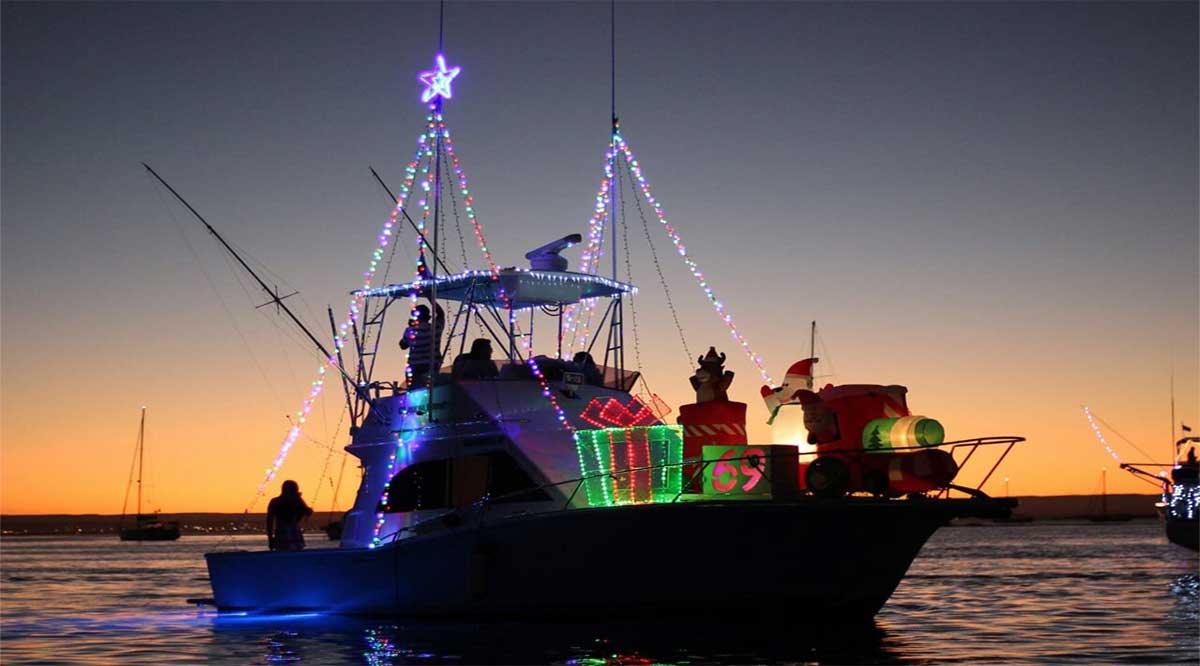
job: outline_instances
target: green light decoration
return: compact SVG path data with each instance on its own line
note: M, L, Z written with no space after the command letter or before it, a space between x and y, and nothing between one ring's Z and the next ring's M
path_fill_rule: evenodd
M874 419L867 424L863 431L862 442L863 448L871 452L887 452L897 448L920 446L936 446L942 444L945 435L943 426L937 421L923 416L906 416L906 417Z
M767 452L767 447L759 446L727 445L704 445L702 452L704 461L714 461L707 466L703 475L703 495L730 499L764 499L771 497L771 485L769 481L771 477L771 458Z
M682 490L683 430L681 426L656 425L639 427L623 427L576 430L574 435L582 476L586 477L584 488L588 505L594 507L663 502L671 502Z

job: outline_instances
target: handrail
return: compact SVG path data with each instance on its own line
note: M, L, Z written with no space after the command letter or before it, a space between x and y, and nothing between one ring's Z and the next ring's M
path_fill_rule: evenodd
M1164 465L1152 463L1120 463L1120 468L1131 473L1140 480L1161 487L1164 493L1169 492L1169 488L1173 486L1172 478L1165 476L1165 472L1154 474L1141 469L1137 466L1158 467L1169 467L1168 465Z
M591 474L523 489L497 496L484 496L466 506L452 508L439 515L399 529L380 538L381 542L390 537L394 541L404 532L416 532L423 526L439 521L443 521L447 516L459 514L467 508L481 510L481 517L476 527L482 527L484 517L492 503L537 493L548 489L573 483L575 486L562 507L541 512L567 511L580 489L587 481L602 478L613 478L638 472L694 465L699 466L669 503L676 503L691 485L712 463L745 461L749 462L761 471L761 458L784 458L795 459L807 457L814 458L834 453L857 455L876 455L871 450L862 448L838 448L818 451L754 454L734 458L716 459L691 458L676 462L630 467ZM960 471L979 446L1008 444L1006 449L974 491L981 494L982 486L1008 454L1015 444L1026 441L1024 437L1008 436L991 436L945 442L937 446L921 446L895 447L889 451L902 451L936 449L942 446L949 446L952 451L960 448L971 447L971 451L959 466ZM957 489L977 497L966 489L951 485L939 491L939 496L945 495L952 489ZM770 479L764 475L763 479L770 483Z

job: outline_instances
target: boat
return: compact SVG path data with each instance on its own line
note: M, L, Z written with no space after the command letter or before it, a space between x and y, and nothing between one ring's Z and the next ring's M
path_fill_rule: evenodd
M745 428L747 405L727 397L734 373L724 369L725 356L710 347L689 379L697 400L674 411L644 386L639 369L626 368L625 345L625 305L638 288L619 278L615 237L618 178L626 178L650 212L666 224L614 117L604 179L587 236L571 233L527 252L528 266L498 266L486 245L441 109L459 68L450 68L439 52L435 70L421 75L429 110L426 127L398 197L379 179L395 206L361 288L354 290L348 322L332 326L332 352L191 205L153 169L146 167L255 279L272 303L306 333L344 388L350 423L348 453L358 458L363 472L353 507L344 515L339 546L286 552L236 550L206 553L214 604L220 612L318 612L420 616L518 617L777 616L862 620L872 618L886 602L931 534L956 517L1007 517L1017 502L988 496L981 487L1021 437L982 437L945 442L940 423L909 412L904 386L864 384L817 387L792 372L782 386L762 389L768 410L803 410L809 432L807 445L749 443ZM449 271L438 243L447 192L460 194L487 266ZM429 367L408 366L405 377L380 378L374 373L387 322L405 321L409 353L428 343ZM373 272L405 221L416 238L420 257L414 280L371 286ZM1006 447L977 487L955 485L956 472L982 447ZM768 381L767 374L693 262L688 265L718 313ZM599 273L605 228L610 235L611 277ZM303 410L266 479L272 479L303 421ZM584 244L579 270L570 270L565 249ZM678 254L691 261L672 226L665 226ZM465 351L473 324L486 344ZM603 341L603 362L590 354ZM811 369L811 357L792 366ZM457 179L446 187L443 172Z
M142 514L142 494L144 447L144 430L146 407L142 408L134 460L137 472L136 484L137 488L136 513L133 526L125 526L126 510L128 501L129 487L133 482L133 472L131 468L130 479L127 483L125 499L123 503L122 514L118 530L120 541L167 541L179 539L181 534L178 521L163 521L157 512L150 514Z
M1200 444L1200 437L1185 436L1175 442L1176 461L1170 465L1147 463L1122 463L1122 468L1142 478L1161 485L1162 493L1161 501L1157 504L1163 523L1166 536L1169 542L1194 551L1200 551L1200 465L1197 461L1197 448ZM1180 460L1179 452L1187 451ZM1169 473L1161 470L1169 467Z
M341 519L336 520L331 520L320 528L326 535L329 540L334 541L340 541L343 530L343 523Z
M1200 444L1200 437L1184 437L1177 442L1177 449L1187 447L1187 455L1172 468L1170 476L1171 484L1164 491L1164 522L1168 540L1176 544L1194 551L1200 551L1200 466L1197 461L1196 449Z

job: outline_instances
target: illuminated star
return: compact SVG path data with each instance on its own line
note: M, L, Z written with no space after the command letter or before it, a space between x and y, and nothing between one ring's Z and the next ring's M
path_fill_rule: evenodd
M461 72L461 67L447 68L443 54L438 54L435 59L436 69L419 73L418 80L426 86L421 97L422 102L428 102L437 97L448 99L452 97L451 82Z

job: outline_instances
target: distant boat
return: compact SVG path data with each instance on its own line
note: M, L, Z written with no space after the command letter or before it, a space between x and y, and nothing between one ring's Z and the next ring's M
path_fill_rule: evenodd
M1200 465L1197 461L1195 450L1200 441L1200 437L1186 437L1179 440L1176 445L1177 450L1189 444L1188 455L1174 466L1171 473L1171 483L1164 492L1165 514L1165 526L1168 539L1173 543L1200 552Z
M1157 505L1161 512L1167 537L1170 542L1194 551L1200 550L1200 467L1196 455L1196 448L1200 443L1200 437L1183 437L1175 443L1176 454L1185 446L1189 448L1186 457L1173 463L1169 476L1164 472L1155 473L1143 468L1164 467L1168 465L1144 463L1122 463L1122 468L1138 476L1160 483L1162 487L1162 500Z
M344 525L342 520L341 519L334 521L332 521L321 528L326 534L329 540L336 541L340 541L342 537Z
M1129 521L1134 517L1130 514L1120 513L1109 513L1107 505L1106 480L1106 470L1102 468L1101 479L1100 514L1089 516L1088 520L1092 522L1125 522Z
M179 539L180 535L179 523L175 521L162 521L156 512L150 515L142 515L142 494L145 408L142 409L134 461L137 469L137 512L134 526L128 527L124 526L129 487L132 483L132 468L126 490L125 500L123 504L121 522L119 529L120 541L166 541Z

